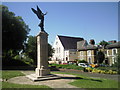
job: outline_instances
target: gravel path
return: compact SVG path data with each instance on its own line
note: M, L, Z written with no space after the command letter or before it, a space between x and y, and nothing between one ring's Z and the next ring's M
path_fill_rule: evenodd
M114 80L118 81L119 79L117 78L120 78L120 75L114 75L106 74L92 73L84 72L77 70L72 70L62 69L59 71L57 72L65 72L78 74L87 76L95 78L102 78Z

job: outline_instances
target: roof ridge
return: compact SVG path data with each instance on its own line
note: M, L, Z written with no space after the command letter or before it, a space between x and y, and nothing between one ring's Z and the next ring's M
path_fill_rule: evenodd
M57 35L59 37L63 37L74 38L80 38L82 37L77 37L69 36Z
M67 36L57 35L62 44L65 49L77 49L77 42L83 40L84 40L84 38L78 37L73 37Z

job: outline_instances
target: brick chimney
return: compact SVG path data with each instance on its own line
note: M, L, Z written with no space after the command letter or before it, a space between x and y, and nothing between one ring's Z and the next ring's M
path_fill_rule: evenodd
M91 45L95 45L95 43L94 39L91 39L89 43Z
M110 42L112 44L118 42L115 40L110 40L112 41L107 41Z

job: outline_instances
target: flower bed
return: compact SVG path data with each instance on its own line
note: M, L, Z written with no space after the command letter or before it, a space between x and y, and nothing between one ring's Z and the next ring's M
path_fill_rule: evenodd
M92 68L88 67L83 70L86 72L98 73L105 74L117 74L117 71L109 70L102 70L94 68Z

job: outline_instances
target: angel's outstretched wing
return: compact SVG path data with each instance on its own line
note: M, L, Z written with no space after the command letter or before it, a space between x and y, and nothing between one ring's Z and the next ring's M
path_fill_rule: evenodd
M42 19L42 12L37 5L37 10L39 18L40 19Z
M43 13L42 12L37 5L37 10L39 13Z
M38 7L37 5L37 12L35 9L31 8L34 13L36 14L39 19L42 19L42 15L41 17L42 12Z
M31 8L34 13L37 14L37 11L35 9Z

